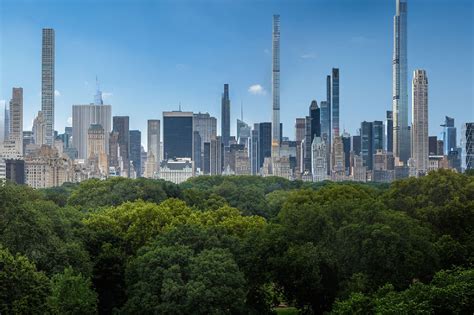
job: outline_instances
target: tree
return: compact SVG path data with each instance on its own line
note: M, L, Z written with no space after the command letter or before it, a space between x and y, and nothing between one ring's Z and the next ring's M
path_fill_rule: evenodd
M20 255L14 256L6 249L0 247L0 313L5 314L26 314L34 312L40 314L45 314L49 312L47 300L50 293L50 285L49 280L44 273L37 271L35 265L28 260L25 256Z
M62 273L54 275L52 279L52 293L49 299L49 303L54 313L61 314L97 314L97 294L92 288L92 283L89 278L85 278L79 273L75 273L72 268L68 267Z

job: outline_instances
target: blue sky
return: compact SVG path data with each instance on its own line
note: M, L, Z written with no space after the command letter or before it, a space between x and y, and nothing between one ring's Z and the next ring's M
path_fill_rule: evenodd
M40 109L41 67L41 28L52 27L56 30L56 129L62 131L68 123L72 105L92 102L95 89L95 76L98 75L107 103L112 104L113 115L130 115L130 128L142 130L142 142L146 142L146 119L162 118L162 111L177 109L180 102L183 110L208 112L220 119L220 99L224 83L230 83L232 130L235 135L235 119L240 117L240 104L244 106L244 119L251 123L271 120L271 38L272 14L281 14L281 114L285 136L294 137L294 119L306 116L311 99L325 100L325 81L333 66L340 68L341 86L341 126L354 135L362 120L384 120L386 110L391 109L391 70L394 0L286 0L282 1L244 0L237 1L223 0L115 0L0 0L0 100L10 100L12 86L24 87L25 129L29 128L36 112ZM408 39L409 81L415 68L426 69L429 79L429 100L430 134L438 135L444 115L454 116L459 127L462 122L474 120L474 56L473 51L474 7L471 0L409 0ZM260 85L264 90L255 89L248 91L252 85Z

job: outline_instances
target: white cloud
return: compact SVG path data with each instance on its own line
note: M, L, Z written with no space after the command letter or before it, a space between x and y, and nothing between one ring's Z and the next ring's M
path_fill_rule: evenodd
M60 94L59 90L55 90L54 93L55 96L57 97L61 96L61 92Z
M265 89L259 84L253 84L255 85L251 85L248 89L248 91L250 94L257 95L265 95L266 93Z
M103 99L110 99L113 95L113 93L111 92L102 92L102 95Z
M309 52L311 53L306 53L302 55L301 54L301 58L306 59L313 59L317 58L317 57L316 53Z
M67 120L67 126L72 126L72 117L68 117Z

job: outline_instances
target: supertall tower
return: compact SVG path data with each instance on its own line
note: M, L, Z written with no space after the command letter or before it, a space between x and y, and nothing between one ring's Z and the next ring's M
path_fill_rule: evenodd
M406 163L410 156L410 135L408 127L408 103L407 80L407 0L396 0L396 14L394 17L394 39L393 62L393 97L392 101L393 113L393 150L394 156L399 158L400 161Z
M413 75L412 88L412 133L412 155L415 161L416 170L420 173L426 173L428 169L428 162L429 152L428 141L429 137L428 130L428 79L425 70L415 70Z
M230 132L230 107L229 88L229 84L224 84L224 91L222 95L221 106L221 131L222 141L225 147L229 146Z
M273 111L272 122L272 147L278 147L280 144L280 77L280 15L273 15L272 50L272 97L273 101L272 107Z
M54 108L55 86L54 82L55 64L55 36L54 29L48 28L42 29L42 92L41 96L42 100L42 112L43 112L46 124L46 135L45 140L47 145L53 145L54 141Z

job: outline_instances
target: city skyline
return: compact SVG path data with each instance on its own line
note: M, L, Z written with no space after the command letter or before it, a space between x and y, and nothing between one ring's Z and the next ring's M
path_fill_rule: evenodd
M294 137L294 122L296 118L304 115L311 100L316 99L319 103L325 99L325 75L330 73L332 67L341 68L340 92L341 96L340 109L341 107L340 131L346 130L354 135L361 121L383 120L386 111L391 109L390 101L385 104L380 100L390 98L390 92L378 99L379 89L373 89L370 99L365 98L363 102L350 96L356 88L364 94L371 90L371 86L359 83L373 76L378 81L388 81L389 85L380 89L390 91L391 81L390 66L381 70L385 75L370 74L366 72L362 73L361 80L354 80L352 70L360 65L355 61L344 66L345 62L334 60L330 64L323 61L334 49L322 49L317 35L328 35L342 29L332 30L328 28L322 32L311 27L307 29L303 28L294 21L298 14L297 10L291 10L282 15L285 27L281 32L284 34L281 45L282 65L281 102L283 129L283 136ZM151 83L137 78L131 85L132 78L127 78L123 84L130 84L123 90L113 84L115 80L110 80L110 73L105 69L106 60L98 67L91 67L90 71L86 70L80 71L80 76L93 78L97 73L104 86L110 89L104 89L105 103L112 104L114 116L130 116L130 129L139 129L145 133L146 120L152 118L161 118L163 111L177 110L179 102L183 104L183 111L208 112L220 121L220 110L219 91L210 97L205 95L211 91L217 91L222 88L222 83L229 83L231 92L230 98L236 104L243 100L245 116L243 120L251 125L252 123L271 120L271 31L268 26L272 16L272 7L285 7L285 2L270 3L267 9L259 9L258 14L264 17L262 28L257 30L256 35L252 34L248 35L249 42L263 43L265 58L258 64L266 69L252 80L241 80L240 74L233 80L228 73L236 70L224 71L219 79L214 81L210 80L203 84L207 87L201 91L196 91L202 83L196 82L196 86L183 85L178 87L172 105L161 101L151 102L144 102L139 100L145 95L152 95L160 100L162 94L169 94L169 91L158 89L144 89L135 92L135 100L130 103L124 95L137 83L146 87ZM472 75L469 80L469 68L472 74L472 66L467 68L467 77L465 81L460 80L454 90L449 88L449 80L435 76L446 65L429 66L424 63L439 52L426 50L426 57L422 60L417 56L418 34L421 20L427 18L420 15L419 7L424 1L412 0L410 4L410 10L408 30L409 36L409 74L412 68L424 68L430 73L430 86L432 86L430 96L430 134L437 135L442 131L439 125L443 121L444 115L448 115L456 119L457 124L467 121L472 120L473 112L466 117L466 105L469 113L469 104L472 104L472 90L463 88L463 84L472 86ZM58 74L63 71L63 60L69 57L62 52L65 44L71 42L70 38L60 35L72 31L67 28L55 27L53 20L50 26L55 29L56 37L56 78L55 83L57 87L56 106L57 110L55 122L58 131L63 131L69 117L72 117L71 109L73 104L86 104L93 101L95 85L89 82L89 88L84 87L84 81L75 88L66 87L74 80L70 76L62 77ZM17 74L10 71L11 65L5 61L10 53L10 49L14 48L17 43L13 40L13 45L5 45L11 31L7 20L12 19L2 14L2 29L1 36L2 52L1 64L3 71L0 79L1 87L0 99L8 100L9 86L22 86L25 91L25 129L30 129L34 114L41 108L36 104L40 102L40 97L35 97L34 92L40 88L40 78L27 75L23 80L14 80ZM304 54L289 44L297 40L292 32L298 31L314 37L313 42L314 50L308 48ZM351 37L352 44L358 41L357 50L368 53L371 46L381 47L381 40L375 37L371 40L364 40ZM377 9L384 8L379 15L393 15L395 7L392 1L386 5L375 4L372 0L361 3L363 7L375 6ZM185 63L171 71L162 75L170 74L172 78L174 73L187 74L194 78L197 74L193 67L186 68ZM100 61L96 54L108 53L113 56L122 52L108 51L102 51L91 45L91 52L82 58ZM323 1L315 3L316 7L330 11L334 14L344 15L345 10L338 11L333 8L346 1L330 5ZM382 48L388 52L392 51L391 39L393 35L393 29L384 30L385 36L382 40L389 43ZM236 112L241 109L235 105L231 110L231 135L236 135L234 120L240 116ZM28 52L33 56L33 60L25 60L25 64L34 63L41 57L41 50ZM441 103L444 98L443 94L451 95L452 104L448 110ZM464 6L472 6L466 1L457 1L449 10L459 9ZM308 68L317 67L319 71L311 71L307 74L297 69L302 65L310 66ZM90 36L96 40L104 38L85 30L80 32L81 36ZM312 86L305 88L305 92L295 96L300 88L294 86L304 83ZM472 42L465 44L459 43L458 46L467 45L468 49L461 50L459 54L472 52ZM28 23L19 31L20 35L27 29L33 33L35 28ZM15 7L14 3L4 0L1 4L2 8ZM37 28L35 37L30 38L35 42L40 41L41 28ZM472 15L465 14L465 22L461 17L457 23L467 23ZM242 71L253 71L252 67L245 67L246 62L242 61ZM114 12L126 6L126 1L112 10ZM195 96L192 101L185 101L190 97L184 90ZM210 22L216 19L210 12L207 16ZM376 108L366 109L367 104L373 107L373 103L379 104ZM424 42L430 43L433 39L426 35ZM15 65L20 57L14 57L11 64ZM25 73L24 66L20 66L18 73ZM434 16L440 13L430 7ZM296 61L296 72L290 65ZM229 56L225 53L222 58L228 60ZM303 7L311 5L302 1ZM76 97L71 103L66 99ZM174 44L179 45L187 46L184 42ZM31 85L37 85L37 89L31 89ZM190 11L198 10L191 5ZM392 22L390 17L384 24ZM417 43L411 45L413 37ZM26 4L20 1L18 7ZM435 1L434 6L440 3L442 1ZM257 54L255 50L247 54ZM44 17L40 13L39 21ZM303 19L303 25L309 22ZM49 1L42 1L48 6ZM355 15L362 14L356 10ZM342 61L346 58L339 55ZM30 80L34 83L23 83ZM142 6L146 7L146 3L142 2ZM467 26L467 34L471 32ZM463 111L463 115L455 113ZM29 5L28 10L35 6ZM110 72L116 72L113 67ZM209 97L214 100L209 103ZM78 63L85 62L79 59ZM72 94L69 89L75 90ZM301 49L301 44L296 46ZM368 63L368 68L373 67ZM470 62L467 58L464 62ZM454 60L451 64L457 64ZM169 95L170 100L174 97ZM365 110L354 110L365 108ZM36 64L32 68L37 68ZM134 103L147 104L140 105ZM75 97L76 92L79 96ZM436 90L436 81L438 85Z

